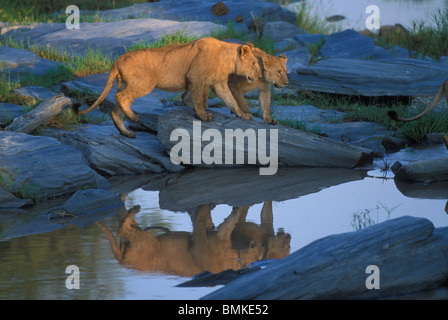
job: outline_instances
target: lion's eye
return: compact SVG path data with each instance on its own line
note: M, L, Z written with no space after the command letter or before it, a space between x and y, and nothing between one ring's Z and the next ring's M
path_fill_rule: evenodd
M254 62L253 64L254 68L256 66L256 62Z

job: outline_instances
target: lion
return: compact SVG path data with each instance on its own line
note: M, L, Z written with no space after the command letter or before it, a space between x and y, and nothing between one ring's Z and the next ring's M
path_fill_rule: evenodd
M78 115L86 114L98 106L108 95L117 77L116 105L111 114L114 124L121 134L134 139L136 134L124 126L123 120L124 114L130 121L137 122L140 118L129 108L135 99L148 94L155 88L173 92L180 92L188 89L191 93L197 117L203 121L211 121L213 118L211 114L205 112L209 89L212 85L216 93L237 116L247 119L254 118L241 111L231 93L227 83L229 76L234 74L242 76L249 82L253 82L262 76L258 61L253 52L253 45L249 44L244 45L224 42L210 37L206 37L187 44L177 44L159 48L141 49L126 53L117 58L112 65L104 91L91 107L86 110L77 112Z
M435 96L427 108L417 116L409 118L404 118L398 117L397 113L394 111L389 111L388 114L393 120L399 121L403 121L407 122L416 120L422 117L427 114L436 106L438 102L442 99L443 95L446 95L447 102L448 104L448 80L445 80L445 81L442 85L438 90ZM444 137L444 142L447 149L448 149L448 132L447 132Z
M277 89L284 87L288 84L287 69L286 65L287 61L287 57L283 54L278 57L270 55L260 49L254 48L254 54L258 59L262 72L263 76L255 81L250 83L242 76L233 74L229 78L229 87L233 96L237 102L239 107L245 114L250 115L250 110L244 97L244 93L258 89L259 95L259 102L263 112L263 119L265 123L271 124L275 124L278 122L271 118L270 112L271 98L271 83ZM191 107L193 106L189 93L185 92L182 97L184 104Z

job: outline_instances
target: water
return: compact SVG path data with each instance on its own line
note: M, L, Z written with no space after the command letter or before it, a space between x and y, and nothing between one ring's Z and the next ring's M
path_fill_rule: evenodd
M312 14L318 16L323 20L328 17L336 15L341 15L347 18L335 24L342 30L352 28L356 30L362 30L366 29L365 24L366 19L372 14L366 12L366 8L370 5L377 5L380 11L380 15L381 25L392 25L399 23L406 27L410 27L414 21L425 21L428 25L433 25L432 16L436 9L442 9L447 2L446 0L380 0L376 1L366 0L305 0L308 5L312 8ZM285 7L291 10L301 5L301 2L292 2Z
M428 218L436 227L448 226L448 216L445 210L448 198L447 183L423 185L418 183L398 184L391 178L391 174L379 170L384 166L383 159L377 159L373 167L365 170L342 170L306 169L288 170L283 185L281 180L276 184L254 182L246 187L237 172L233 178L235 182L234 204L224 204L230 201L222 195L219 177L200 185L179 179L178 184L183 186L183 191L170 194L170 190L147 185L154 177L132 177L117 182L116 186L128 192L126 198L126 209L102 219L100 225L92 221L77 225L72 222L62 225L48 222L44 210L33 213L0 211L0 299L197 299L219 288L180 288L175 286L190 279L197 269L189 268L181 262L188 250L185 246L193 233L201 230L192 224L193 211L179 209L195 196L207 202L201 208L205 218L211 217L215 228L228 221L234 207L247 211L246 224L227 241L220 242L215 237L199 243L201 250L194 253L203 263L216 271L232 266L240 267L252 258L256 260L268 256L284 256L297 250L313 241L329 235L353 231L376 223L406 215ZM401 23L408 26L414 19L423 19L446 2L441 0L407 1L384 1L375 2L380 7L382 24ZM167 261L152 263L138 259L117 260L104 230L110 230L119 245L135 244L140 257L154 258L154 247L145 242L145 232L163 236L164 229L143 230L152 226L167 228L175 235L171 244L167 243L165 249L176 253L164 257ZM372 2L361 0L314 0L322 17L340 14L348 17L342 23L357 29L364 29L365 9ZM385 157L385 161L391 165L396 159L405 162L435 157L447 153L443 145L433 147L405 150ZM136 206L141 206L130 226L134 238L120 244L119 228L124 216ZM66 281L68 275L65 271L70 264L80 268L80 289L67 290ZM268 253L260 243L269 238L275 240ZM206 211L210 202L219 203L210 211ZM271 202L266 201L270 193L276 200ZM257 241L249 241L248 233ZM175 250L180 248L186 248L183 253ZM240 205L254 203L248 208ZM171 205L177 207L172 210L166 209ZM224 174L221 178L233 180ZM262 220L261 211L267 213Z
M0 220L3 240L0 244L0 299L197 299L218 288L181 288L175 287L199 271L197 264L216 272L232 267L238 269L248 262L265 258L279 258L299 249L313 241L329 235L352 231L390 219L406 215L428 218L436 227L448 226L448 216L445 210L448 197L447 184L398 184L379 169L384 166L383 159L377 159L371 168L356 170L301 168L282 170L276 180L270 177L271 183L263 183L256 170L210 171L214 178L203 183L198 183L206 173L191 173L171 177L167 187L153 176L131 177L112 182L118 189L129 190L126 197L126 209L102 219L101 226L93 221L73 225L74 220L64 225L47 222L45 210L36 213L2 212ZM385 157L386 161L391 164L396 160L404 162L429 158L446 153L443 144L419 150L409 149ZM65 271L70 264L80 268L80 290L67 290L65 282L68 276ZM110 230L119 246L128 246L127 257L116 259L105 230ZM174 236L168 241L158 239L164 250L158 251L148 234L163 235L168 228ZM247 212L245 222L230 230L223 227ZM210 217L215 231L220 227L223 233L218 238L214 232L205 233L203 228L210 225ZM236 182L229 189L219 184L226 179ZM269 193L275 201L262 201ZM192 234L197 236L196 245L191 245ZM190 260L189 253L195 254L195 263ZM192 219L197 216L197 221L193 229ZM241 206L245 202L254 204L248 207ZM210 207L213 198L217 206ZM150 226L158 228L145 231ZM203 204L199 209L192 207ZM270 245L265 245L268 238ZM156 263L154 257L160 258Z

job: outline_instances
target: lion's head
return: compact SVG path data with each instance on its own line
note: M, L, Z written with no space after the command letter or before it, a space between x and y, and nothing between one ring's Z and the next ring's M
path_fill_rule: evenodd
M287 66L286 68L287 57L283 54L278 57L269 55L263 55L261 58L262 62L263 74L265 80L273 84L275 88L281 88L287 85L289 81L287 75Z
M258 60L255 56L253 51L254 47L250 42L245 45L241 45L238 49L239 58L236 65L237 74L245 77L249 83L257 80L262 77L262 72Z

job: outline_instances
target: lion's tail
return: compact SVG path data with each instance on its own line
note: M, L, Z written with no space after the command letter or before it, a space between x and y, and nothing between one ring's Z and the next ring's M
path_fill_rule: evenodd
M448 80L446 80L439 89L435 96L427 108L422 112L418 115L410 118L404 118L398 117L397 113L394 111L388 111L388 115L394 120L405 121L413 121L418 119L429 113L437 104L441 99L443 95L448 93ZM447 96L447 103L448 101L448 94Z
M115 63L114 63L111 68L107 82L105 87L102 93L92 106L85 110L77 112L77 115L84 115L88 113L94 109L101 103L102 103L109 93L112 88L116 78L118 74L118 70Z

